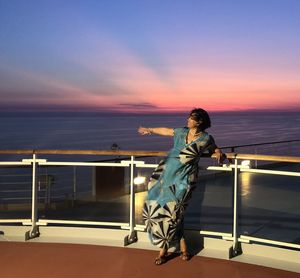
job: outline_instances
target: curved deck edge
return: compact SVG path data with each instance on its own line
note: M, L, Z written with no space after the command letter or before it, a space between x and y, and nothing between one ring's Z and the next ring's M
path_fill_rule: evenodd
M232 241L226 241L221 239L201 236L199 231L195 231L187 230L185 234L188 245L192 254L199 256L221 259L262 266L293 272L300 273L300 252L298 251L255 244L242 243L243 254L229 260L229 250L232 245ZM128 231L124 230L96 228L70 227L65 227L45 226L40 228L40 236L29 241L33 242L62 243L83 244L122 247L124 246L124 237L128 236ZM25 234L30 228L23 226L4 225L0 227L0 241L25 242ZM132 244L123 248L134 248L148 250L158 250L155 246L151 245L145 232L138 232L138 242ZM177 251L175 247L169 251Z

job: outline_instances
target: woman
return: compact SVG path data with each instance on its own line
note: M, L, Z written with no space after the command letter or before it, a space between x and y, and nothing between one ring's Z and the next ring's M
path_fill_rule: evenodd
M179 242L180 246L181 256L182 260L189 260L189 256L183 233L183 217L195 183L197 179L198 167L198 162L201 155L205 152L211 154L215 153L219 164L222 157L222 152L217 147L212 136L204 131L211 126L209 115L205 110L198 108L191 111L187 121L187 127L181 128L164 128L166 127L151 128L139 127L138 132L143 135L150 134L155 134L174 137L174 145L167 158L161 161L153 173L150 180L148 196L145 202L143 212L143 216L150 239L152 243L160 248L159 256L155 260L155 264L159 265L166 262L167 251L169 247Z

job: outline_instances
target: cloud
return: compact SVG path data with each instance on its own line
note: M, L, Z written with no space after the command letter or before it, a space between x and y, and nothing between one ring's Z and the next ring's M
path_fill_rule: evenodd
M150 103L144 102L140 102L142 103L120 103L119 105L125 108L136 109L158 109L160 108L156 105Z

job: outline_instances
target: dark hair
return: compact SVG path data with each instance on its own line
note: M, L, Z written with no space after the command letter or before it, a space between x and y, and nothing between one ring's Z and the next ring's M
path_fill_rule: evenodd
M199 126L200 129L203 130L207 129L207 128L211 127L211 123L210 118L207 112L203 109L199 108L195 108L190 112L190 116L192 116L192 118L198 122L202 121L201 122Z

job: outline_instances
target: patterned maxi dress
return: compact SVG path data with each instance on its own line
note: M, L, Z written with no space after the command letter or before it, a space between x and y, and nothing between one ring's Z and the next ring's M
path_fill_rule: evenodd
M167 157L159 163L158 167L154 171L151 177L148 187L149 187L148 196L145 202L143 210L143 217L149 237L152 243L160 248L168 248L178 242L183 236L183 219L184 213L191 196L197 176L199 159L203 152L207 152L212 153L216 147L212 136L205 132L201 136L187 145L186 140L189 128L174 128L174 146Z

